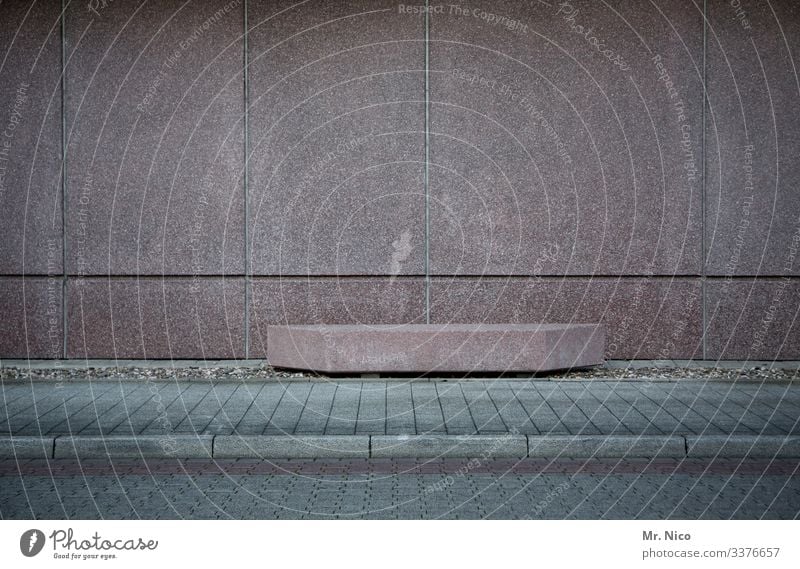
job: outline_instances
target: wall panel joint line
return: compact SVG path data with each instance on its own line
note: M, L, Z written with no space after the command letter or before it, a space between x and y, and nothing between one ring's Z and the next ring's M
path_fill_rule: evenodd
M245 283L244 314L243 318L244 324L244 358L249 360L250 350L250 305L251 287L250 262L249 219L249 84L248 67L249 63L248 44L248 0L244 0L243 5L243 100L244 104L243 125L244 167L243 171L244 211L244 253Z

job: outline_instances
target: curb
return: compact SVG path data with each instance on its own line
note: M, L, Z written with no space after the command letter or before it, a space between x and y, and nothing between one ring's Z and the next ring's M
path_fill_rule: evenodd
M528 456L538 458L551 458L555 457L574 458L682 458L686 456L686 444L683 436L654 436L648 435L636 436L604 435L573 436L545 435L545 436L528 436Z
M737 435L709 435L707 436L687 436L687 456L694 457L759 458L789 458L800 457L800 436L793 435L781 436Z
M371 456L375 458L472 458L476 457L495 458L524 458L527 454L527 437L523 435L503 434L499 435L418 435L372 436Z
M69 458L76 459L97 458L212 458L212 435L145 435L141 436L78 436L56 437L54 441L54 459Z
M362 436L341 436L337 435L323 436L300 436L218 435L214 438L213 453L213 458L370 458L370 437L366 435Z
M33 459L49 459L54 457L54 445L55 437L40 437L24 436L14 437L4 436L0 438L0 458Z
M16 437L0 436L0 459L39 459L148 458L225 459L404 458L537 458L557 459L622 458L800 458L800 435L775 436L743 435L673 436L599 435L520 435L508 433L493 435L304 435L295 436L227 435L58 436L44 437L24 436Z

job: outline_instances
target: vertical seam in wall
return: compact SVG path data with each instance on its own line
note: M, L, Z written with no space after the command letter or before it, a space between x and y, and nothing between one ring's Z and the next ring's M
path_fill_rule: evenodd
M431 280L430 275L430 204L429 181L429 166L430 150L429 137L430 133L429 122L429 34L430 26L428 6L430 0L426 0L425 21L425 39L424 44L425 50L425 69L424 73L425 93L425 159L424 182L425 217L425 234L424 239L425 257L424 261L425 277L425 305L426 323L430 325L430 284Z
M249 359L250 345L250 271L249 262L250 254L249 233L248 229L249 221L249 117L248 108L249 104L248 47L248 1L244 0L243 13L243 88L244 110L243 121L244 139L243 143L244 149L244 163L243 180L244 202L244 252L245 284L244 319L245 359Z
M60 107L61 149L61 174L62 210L61 214L62 228L62 355L65 360L67 356L67 281L68 277L67 264L67 178L66 174L67 160L66 126L66 38L65 21L66 17L65 6L65 0L61 0L60 29L60 62L61 66L60 89L61 103Z
M707 359L707 313L706 280L707 253L706 248L706 179L707 175L706 168L706 126L707 118L706 114L707 96L707 0L703 0L703 13L702 80L702 90L703 96L701 118L702 123L701 134L701 163L702 167L701 190L701 255L702 265L701 288L702 310L702 359Z

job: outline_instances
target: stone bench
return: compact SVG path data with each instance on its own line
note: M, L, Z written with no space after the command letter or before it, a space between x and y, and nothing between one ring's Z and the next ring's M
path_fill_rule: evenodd
M402 325L288 325L267 327L267 358L273 367L314 370L325 373L525 372L573 368L602 364L604 360L605 337L604 328L601 324L424 324Z

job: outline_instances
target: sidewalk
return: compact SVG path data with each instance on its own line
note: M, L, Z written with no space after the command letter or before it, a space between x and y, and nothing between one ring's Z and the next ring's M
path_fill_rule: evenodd
M702 456L743 457L800 457L800 384L721 383L701 381L651 382L517 380L393 382L371 381L259 382L172 382L96 381L55 383L43 381L6 381L0 388L0 457L33 458L158 457L191 458L455 457L636 458Z

